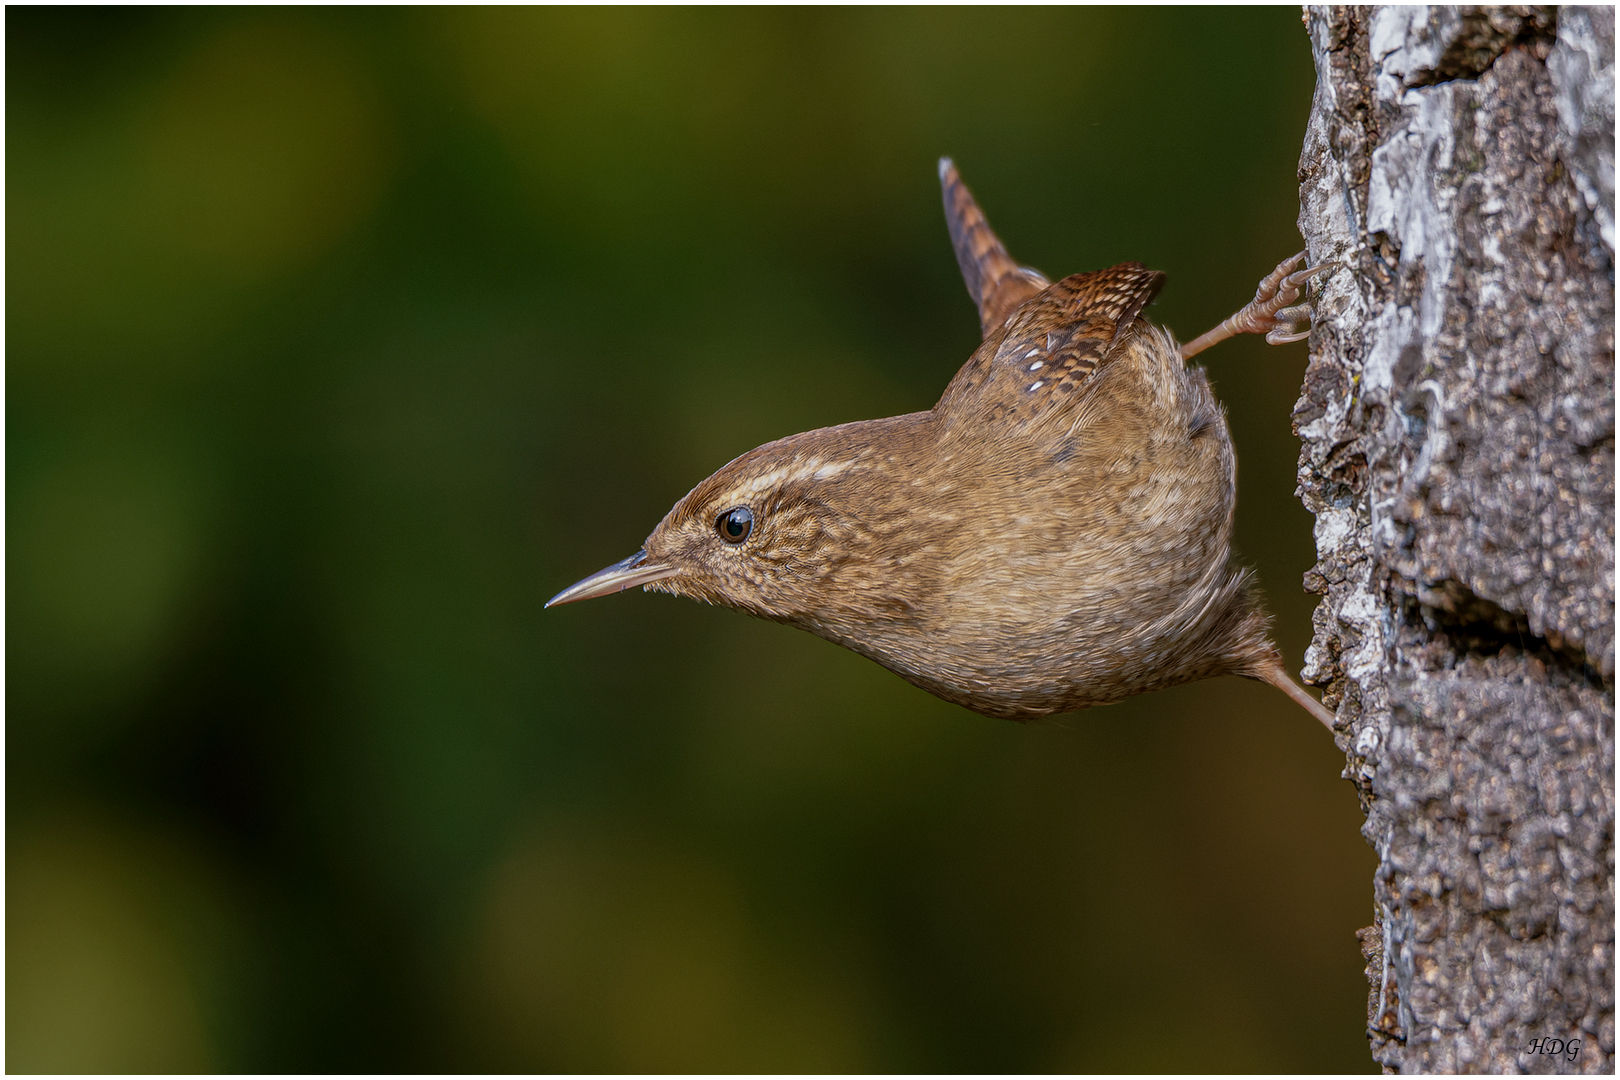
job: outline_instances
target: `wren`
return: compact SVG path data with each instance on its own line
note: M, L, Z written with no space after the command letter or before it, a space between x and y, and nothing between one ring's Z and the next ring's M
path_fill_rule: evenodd
M819 429L766 443L725 465L676 503L634 555L575 584L547 602L548 607L641 586L736 609L808 631L864 655L932 694L985 715L1021 720L1111 703L1131 695L1228 673L1270 682L1332 729L1335 716L1288 677L1248 570L1234 563L1230 549L1235 503L1235 455L1225 415L1202 369L1184 362L1210 345L1236 333L1265 333L1272 344L1302 339L1300 289L1331 265L1297 269L1304 253L1283 261L1239 313L1185 347L1141 316L1165 279L1134 261L1052 282L1011 260L948 158L940 169L947 221L960 269L979 312L984 340L928 411Z

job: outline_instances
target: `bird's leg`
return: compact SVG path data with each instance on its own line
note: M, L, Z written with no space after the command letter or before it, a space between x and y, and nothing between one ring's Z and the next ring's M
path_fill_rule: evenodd
M1310 319L1309 303L1296 305L1300 297L1300 290L1311 278L1335 268L1337 263L1327 263L1299 270L1293 270L1305 257L1306 252L1300 252L1279 264L1275 270L1261 281L1254 300L1218 326L1181 348L1183 361L1221 341L1241 333L1264 333L1269 344L1281 344L1302 340L1309 336L1309 329L1297 330L1296 323Z
M1335 714L1313 698L1287 674L1279 658L1274 658L1271 662L1256 672L1258 677L1281 690L1326 726L1331 733L1334 729Z

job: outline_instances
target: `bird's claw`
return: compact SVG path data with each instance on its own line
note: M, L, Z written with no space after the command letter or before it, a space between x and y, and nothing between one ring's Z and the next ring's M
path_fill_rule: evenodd
M1295 342L1307 339L1310 335L1309 328L1301 332L1284 333L1280 327L1267 333L1265 339L1268 344L1277 345Z
M1284 344L1306 339L1310 335L1311 306L1308 302L1280 309L1270 317L1273 325L1266 333L1266 341L1273 345ZM1304 323L1303 329L1297 324Z
M1307 255L1302 251L1286 259L1260 283L1254 301L1236 317L1244 332L1264 333L1269 344L1282 344L1303 340L1309 336L1310 303L1297 304L1303 287L1308 298L1311 279L1335 269L1339 264L1332 261L1301 269L1293 270ZM1303 329L1297 323L1306 323Z

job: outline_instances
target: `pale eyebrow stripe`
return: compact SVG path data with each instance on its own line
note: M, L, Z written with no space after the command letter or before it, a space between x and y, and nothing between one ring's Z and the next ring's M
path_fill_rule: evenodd
M794 481L807 479L826 480L841 474L855 464L854 459L826 462L819 458L813 458L808 461L789 467L780 468L755 478L744 487L736 490L730 497L734 499L745 499Z

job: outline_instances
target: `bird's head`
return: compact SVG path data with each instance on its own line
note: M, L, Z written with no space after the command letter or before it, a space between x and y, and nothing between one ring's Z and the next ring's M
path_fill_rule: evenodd
M675 505L634 555L582 580L551 599L547 606L602 596L638 585L740 610L775 621L805 625L826 622L841 598L853 601L874 591L890 593L875 562L898 542L883 499L873 497L891 470L899 421L917 422L923 413L808 432L761 446L734 460L702 482Z

